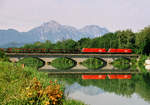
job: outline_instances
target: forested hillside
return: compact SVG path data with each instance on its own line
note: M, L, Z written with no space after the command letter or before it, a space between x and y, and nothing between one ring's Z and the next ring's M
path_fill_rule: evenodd
M74 50L74 49L91 48L107 48L105 49L112 48L131 48L136 53L145 54L149 54L150 52L150 26L146 27L142 30L139 32L135 33L130 30L117 31L113 33L108 33L102 36L91 39L89 38L83 38L77 41L75 41L71 39L64 40L56 42L57 43L51 43L48 39L47 41L43 43L41 42L37 42L33 44L27 44L22 47L25 48L42 48L59 49L69 49Z

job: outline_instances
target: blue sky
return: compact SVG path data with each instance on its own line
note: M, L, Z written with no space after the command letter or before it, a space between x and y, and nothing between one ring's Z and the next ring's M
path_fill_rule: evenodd
M99 25L99 26L108 28L111 32L112 31L127 29L131 29L134 31L138 31L146 26L150 25L150 0L0 0L0 29L5 29L12 28L16 29L20 31L25 31L29 30L34 27L41 25L44 22L51 21L49 20L54 20L60 23L60 24L69 25L73 26L77 28L81 28L86 25L91 24Z

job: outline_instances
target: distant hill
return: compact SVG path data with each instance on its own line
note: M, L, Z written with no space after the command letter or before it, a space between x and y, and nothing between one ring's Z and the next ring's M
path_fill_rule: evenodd
M62 25L58 23L57 22L52 20L53 21L46 22L48 23L43 23L41 26L37 27L34 28L27 32L19 32L16 30L12 29L4 30L0 30L0 47L11 47L11 43L13 48L13 43L16 46L20 46L25 44L26 43L33 43L37 41L41 41L42 42L46 40L49 40L54 43L58 41L60 41L66 39L72 39L77 41L78 40L84 37L87 37L92 38L100 36L105 34L109 32L106 28L102 28L96 25L88 25L79 30L74 27L65 25Z

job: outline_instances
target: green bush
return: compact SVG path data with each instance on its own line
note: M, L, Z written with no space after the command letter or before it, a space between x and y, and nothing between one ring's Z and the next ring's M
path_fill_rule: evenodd
M90 58L86 60L81 63L81 64L89 69L98 69L103 66L103 61L99 59L95 58Z
M67 58L57 58L50 63L53 67L54 67L58 69L60 69L64 70L72 68L74 66L75 66L76 63L74 63L76 62L72 60Z
M141 55L138 62L138 67L140 68L141 72L142 72L146 73L147 71L145 68L145 64L144 66L145 60L149 57L145 55Z
M41 60L37 58L27 57L29 58L24 58L18 61L20 62L17 63L24 64L26 65L24 66L27 66L39 68L43 66L44 65L44 61Z
M130 61L127 59L123 58L119 58L114 61L112 63L113 66L121 70L128 69L130 66Z
M49 78L47 73L39 72L38 73L36 69L26 66L24 69L20 64L18 64L7 62L1 62L0 60L0 105L41 105L41 103L44 103L44 105L53 105L50 103L57 103L57 101L60 103L65 103L62 105L84 105L82 104L77 104L82 102L67 100L66 100L64 96L64 88L63 83L50 78ZM56 104L59 105L61 104Z
M9 61L9 59L4 52L0 50L0 61Z
M138 65L137 58L131 58L131 67L129 67L133 70L137 70Z

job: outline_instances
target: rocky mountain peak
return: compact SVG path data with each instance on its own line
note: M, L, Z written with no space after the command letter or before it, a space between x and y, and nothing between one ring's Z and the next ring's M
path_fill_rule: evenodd
M43 24L30 30L31 31L21 33L21 32L16 31L12 29L10 30L0 30L0 45L5 44L12 43L10 42L27 43L32 43L37 41L41 41L42 42L46 40L49 40L54 43L63 39L72 39L76 41L81 39L82 38L88 37L91 38L98 37L105 34L109 32L106 28L102 28L96 25L88 25L79 30L79 29L76 28L71 26L66 25L62 25L57 22L53 20L51 20L51 21L43 23Z
M55 27L60 27L61 25L57 22L53 20L50 21L42 24L41 26L46 27L50 27L48 28Z
M100 36L104 34L110 32L105 28L100 27L97 25L88 25L79 30L82 32L86 34L93 35L93 37Z

